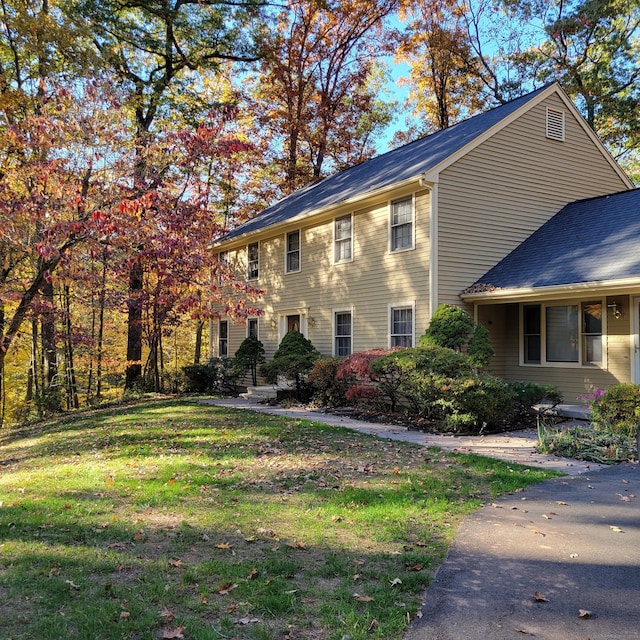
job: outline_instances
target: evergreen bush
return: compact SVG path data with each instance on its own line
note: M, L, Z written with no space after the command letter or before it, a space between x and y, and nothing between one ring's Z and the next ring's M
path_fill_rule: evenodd
M234 355L233 362L233 368L238 377L242 377L249 372L253 386L257 386L257 374L260 365L264 364L266 360L264 347L262 342L256 336L249 336L243 340Z

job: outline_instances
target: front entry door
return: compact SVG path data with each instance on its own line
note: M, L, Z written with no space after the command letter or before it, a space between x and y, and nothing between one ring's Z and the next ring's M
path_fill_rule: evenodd
M300 314L292 315L287 316L287 332L295 331L300 333Z

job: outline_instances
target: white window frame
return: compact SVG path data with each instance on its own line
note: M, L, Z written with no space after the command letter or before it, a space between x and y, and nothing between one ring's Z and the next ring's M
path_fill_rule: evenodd
M415 197L412 193L410 196L399 198L389 201L388 228L388 247L389 253L399 253L414 250L415 248L416 219L415 204ZM410 238L411 242L409 246L394 248L393 243L393 230L406 224L410 224L411 226ZM398 224L394 224L394 204L405 201L410 201L411 205L411 220L408 222Z
M250 332L250 325L255 322L256 329L255 336L258 340L259 338L259 318L257 317L249 317L248 319L247 317L246 333L246 337L250 337L251 333Z
M332 343L332 355L335 357L342 357L338 355L337 342L338 338L343 338L348 336L342 335L338 336L337 331L337 316L340 314L349 314L350 316L349 338L350 342L350 347L349 354L340 354L343 355L349 355L353 353L353 342L354 338L353 334L354 324L354 318L353 307L340 307L332 309L332 332L333 336Z
M393 336L410 335L411 341L410 347L414 347L416 343L415 338L415 324L416 320L415 315L415 302L403 302L398 303L390 303L388 306L387 318L388 324L388 347L393 349ZM402 310L405 309L411 309L411 334L393 334L393 312L397 310Z
M285 274L295 273L299 273L301 270L301 263L302 253L301 249L302 245L302 232L299 228L285 233L285 242L284 246L285 262ZM289 256L296 252L292 251L289 251L289 236L298 233L298 247L297 251L298 257L298 269L289 269Z
M247 244L247 280L253 281L259 279L260 271L260 245L259 241L254 242ZM257 254L256 258L253 261L250 256L251 247L255 247ZM255 266L255 275L252 275L252 264L256 265Z
M218 319L218 341L217 349L218 357L228 357L229 349L229 321L226 319ZM224 324L226 327L226 334L223 340L222 336L222 327ZM222 353L223 349L221 348L224 340L225 347L225 353Z
M351 213L334 218L333 225L333 258L334 264L338 264L352 262L354 258L354 215ZM338 222L349 218L349 236L345 238L339 238L337 233L338 229ZM343 244L348 244L349 250L349 258L340 258L339 247Z
M519 310L519 365L525 367L576 368L589 370L598 369L607 370L608 366L607 349L608 330L607 323L607 305L605 297L591 296L586 298L567 300L555 300L543 302L537 302L521 303ZM556 307L568 307L576 306L578 311L577 318L577 361L547 361L547 320L546 309ZM586 357L585 339L586 335L584 328L584 303L600 303L602 311L601 328L601 344L602 360L598 362L587 362ZM540 363L525 362L524 335L524 307L540 306Z

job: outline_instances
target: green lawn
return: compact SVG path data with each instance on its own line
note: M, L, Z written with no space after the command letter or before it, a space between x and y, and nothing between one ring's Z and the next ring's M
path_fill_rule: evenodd
M218 408L193 399L156 401L64 417L55 421L0 432L0 615L4 640L94 640L183 638L193 640L229 638L261 640L399 638L419 610L421 598L462 517L494 497L554 475L473 456L460 456L305 421Z

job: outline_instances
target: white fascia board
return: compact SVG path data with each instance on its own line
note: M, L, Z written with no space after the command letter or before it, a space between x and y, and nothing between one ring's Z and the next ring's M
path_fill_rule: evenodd
M327 216L333 215L338 209L352 207L365 200L378 197L391 192L409 187L415 183L419 184L421 188L429 188L429 180L425 180L425 174L418 174L402 181L370 191L363 192L325 207L307 211L277 223L236 236L227 242L217 242L212 245L216 248L245 244L249 237L258 235L268 231L270 235L276 235L289 226L299 226L304 220L322 215Z
M563 285L509 289L496 289L492 291L465 294L461 293L460 298L466 302L480 305L533 300L540 300L559 299L600 293L610 295L634 292L640 292L640 277L605 281L596 281Z

